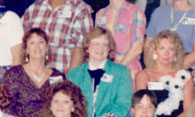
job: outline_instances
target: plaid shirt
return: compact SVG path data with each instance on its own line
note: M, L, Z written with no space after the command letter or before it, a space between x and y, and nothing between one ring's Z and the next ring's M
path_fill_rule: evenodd
M48 1L49 0L39 0L30 6L25 12L23 17L23 21L24 29L27 31L31 29L33 27L38 27L44 30L47 34L49 38L50 49L50 53L49 60L50 60L49 65L51 68L55 68L62 72L66 73L68 69L69 65L70 67L71 54L75 46L81 46L83 35L87 32L92 28L92 21L89 9L88 10L88 5L83 2L81 1L83 0L67 0L65 4L54 9L53 10L51 6Z

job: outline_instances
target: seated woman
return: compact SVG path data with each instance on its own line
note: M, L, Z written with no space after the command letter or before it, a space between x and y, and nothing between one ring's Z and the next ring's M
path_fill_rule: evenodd
M159 103L165 100L168 96L168 91L166 90L161 90L157 88L160 88L159 79L160 81L161 76L169 75L173 77L174 77L176 72L180 69L182 68L184 56L184 51L180 40L178 35L174 32L168 31L170 30L166 30L161 32L151 41L149 46L144 54L144 60L146 67L145 69L139 72L136 76L136 90L145 89L147 89L149 85L153 85L155 89L154 88L156 94L158 103ZM187 110L192 103L193 99L194 92L193 91L193 81L191 77L190 80L184 85L183 92L183 103L180 103L180 105L178 109L173 111L171 115L169 116L180 116L183 114L182 112Z
M80 88L73 83L67 80L63 82L56 83L49 88L45 94L46 99L43 111L43 117L81 117L85 117L87 116L86 105L86 101L82 93L81 92Z
M132 108L131 108L133 113L133 117L154 117L155 109L157 106L157 101L156 96L152 91L144 89L143 89L141 90L140 90L134 93L132 100Z
M48 51L49 47L48 43L48 39L45 32L38 28L33 28L35 29L32 29L24 35L23 42L23 63L24 64L15 66L9 69L4 75L2 83L4 84L10 98L11 98L11 102L5 110L5 112L16 116L37 116L40 114L39 110L43 107L44 95L43 95L45 91L50 85L59 80L61 80L61 82L65 78L62 73L54 69L46 68L46 64L48 60Z
M94 117L94 116L98 117L106 115L114 115L118 117L124 117L129 116L129 111L131 104L131 98L133 94L133 91L130 79L129 73L129 69L126 67L115 63L111 61L114 57L115 53L115 44L111 32L100 27L96 27L87 33L84 38L83 43L83 48L85 63L77 67L72 69L68 74L68 79L78 85L81 89L83 93L87 100L88 106L87 108L88 112L88 117Z

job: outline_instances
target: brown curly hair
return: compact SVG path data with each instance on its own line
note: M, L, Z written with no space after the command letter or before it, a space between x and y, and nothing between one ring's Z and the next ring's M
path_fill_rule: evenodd
M111 32L108 30L100 27L96 27L92 29L84 36L84 37L82 45L82 47L84 55L84 61L87 61L89 58L89 53L87 51L89 47L90 41L98 37L102 36L106 36L109 41L108 49L109 47L108 59L112 60L113 61L115 56L116 50L116 45Z
M70 96L71 99L73 103L74 107L74 112L72 112L72 117L87 117L86 104L86 100L81 91L79 87L73 83L67 80L64 80L66 81L56 83L54 84L49 88L47 90L45 94L46 101L45 102L44 107L42 111L42 113L43 117L52 117L54 116L50 110L51 102L53 98L53 97L57 92L61 92L65 94L66 95Z
M181 42L180 39L179 35L175 32L169 30L165 30L161 32L150 42L150 43L148 47L147 47L145 52L144 50L144 62L146 66L146 67L151 68L155 68L156 66L156 61L152 59L153 53L154 51L158 46L161 40L166 39L167 39L172 43L174 44L176 52L176 59L172 61L172 68L177 69L179 69L183 67L184 57L185 53Z
M7 107L10 103L10 99L8 95L7 91L4 85L5 84L0 83L0 110L2 110Z
M26 51L27 47L27 43L31 36L31 35L35 34L41 37L45 40L47 45L49 46L49 43L47 35L42 29L38 28L33 28L31 29L25 33L23 37L22 50L22 56L21 54L22 59L21 59L23 64L24 64L27 62L25 61L27 57L29 60L29 55L27 55ZM45 60L45 64L48 64L46 63L50 60ZM49 56L49 52L45 53Z

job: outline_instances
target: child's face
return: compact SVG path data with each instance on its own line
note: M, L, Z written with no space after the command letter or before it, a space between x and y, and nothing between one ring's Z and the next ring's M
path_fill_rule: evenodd
M152 103L150 99L147 95L144 95L142 99L141 98L140 102L138 102L132 110L134 115L134 117L154 117L155 107Z

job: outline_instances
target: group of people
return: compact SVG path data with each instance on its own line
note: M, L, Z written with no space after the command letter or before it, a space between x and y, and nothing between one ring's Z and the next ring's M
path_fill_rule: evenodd
M146 30L146 19L143 11L138 7L126 0L109 0L109 5L97 12L94 24L91 15L91 7L81 0L38 0L27 8L21 20L14 12L8 11L3 13L0 17L0 75L1 95L0 108L6 116L33 116L80 117L128 117L132 115L136 117L146 116L151 117L155 116L155 110L159 104L168 98L170 94L167 90L162 88L161 81L163 76L175 77L176 73L183 68L190 71L191 75L195 75L195 9L188 0L173 0L171 4L162 6L156 9L152 15L149 25ZM194 90L193 77L190 77L180 90L182 93L182 100L178 104L179 106L171 113L167 115L165 113L157 116L178 116L180 117L185 116L193 102L194 94ZM140 64L141 53L143 53L145 68Z

